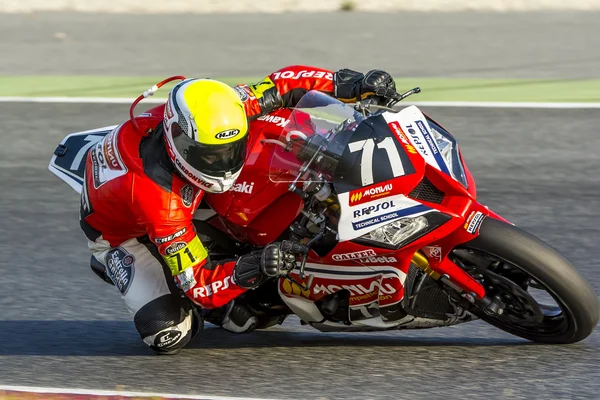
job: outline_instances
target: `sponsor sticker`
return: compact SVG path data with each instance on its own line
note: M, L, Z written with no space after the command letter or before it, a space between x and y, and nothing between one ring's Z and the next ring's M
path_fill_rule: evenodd
M236 136L240 133L240 129L229 129L231 130L227 130L217 133L215 136L216 139L225 140L232 138Z
M171 93L169 93L168 98L165 109L165 111L167 119L170 119L174 117L174 113L172 107Z
M158 237L154 239L154 243L161 244L166 243L185 234L186 230L186 228L185 227L180 230L168 236L164 237Z
M284 279L282 284L281 287L282 291L287 294L292 294L298 296L302 296L306 298L310 298L311 293L310 289L306 290L302 290L299 285L294 282L290 282L288 279Z
M371 257L359 259L359 262L366 264L368 263L373 264L382 264L397 263L397 259L395 257L377 256L378 257L372 256L374 257Z
M234 186L230 189L234 192L249 194L251 194L253 190L254 182L248 183L245 181L243 182L238 184L232 185Z
M331 294L344 289L349 291L352 297L370 295L378 292L383 295L394 294L397 292L397 288L392 284L385 282L382 285L377 278L377 280L372 280L367 284L330 284L326 285L322 284L314 284L313 292L316 294L322 293ZM363 300L361 299L352 299L355 300Z
M188 184L185 184L180 190L180 196L182 200L183 205L188 208L192 206L194 194L194 190L192 186Z
M415 148L426 158L429 154L426 147L424 142L422 141L421 137L414 128L413 125L410 124L406 126L408 134Z
M127 293L133 279L135 271L134 265L135 263L135 257L124 249L119 247L109 251L106 256L107 274L121 293L123 296Z
M256 84L254 84L249 86L251 92L254 96L255 98L259 99L263 97L265 92L273 88L275 88L275 85L273 81L268 77Z
M208 257L208 253L206 249L202 244L196 235L189 243L177 242L169 246L170 252L167 250L164 258L173 276L177 276L184 271L204 261ZM184 246L180 247L182 243Z
M197 282L195 278L194 271L191 267L176 275L176 281L179 288L185 292L186 292L195 286Z
M179 159L175 158L175 161L177 166L180 170L183 173L189 178L194 181L201 185L205 186L206 188L210 188L215 184L210 182L205 181L200 178L196 176L191 172L181 163Z
M361 221L356 222L352 222L353 229L358 230L366 228L371 226L380 224L385 222L389 222L402 217L402 214L398 211L395 211L381 215L368 219Z
M290 121L287 119L281 117L269 115L265 115L258 118L257 119L257 120L264 121L275 124L277 126L281 127L285 127Z
M302 70L297 72L295 71L284 71L276 72L271 75L273 80L284 79L297 79L313 77L316 78L323 78L327 80L333 80L333 72L314 70Z
M464 228L468 233L473 234L477 233L485 217L486 216L482 213L478 211L475 212L475 211L470 214L464 225Z
M426 254L429 258L434 259L438 261L442 261L442 251L441 247L437 246L426 246L422 249L424 249Z
M196 298L200 297L202 298L211 296L216 293L229 287L231 278L232 277L228 276L222 280L215 281L210 284L200 287L194 288L193 293L193 297Z
M182 337L182 332L175 328L173 329L167 330L161 333L155 337L154 344L156 347L161 348L174 344Z
M102 184L126 174L129 171L121 159L117 146L117 135L120 127L118 127L101 140L97 142L95 146L90 151L90 155L92 163L92 172L95 189L99 188Z
M353 211L353 217L358 218L375 213L379 212L381 210L385 210L390 208L394 208L396 206L393 200L392 201L388 201L380 203L366 207L361 208Z
M415 122L422 134L425 138L427 142L429 147L433 153L433 154L437 154L438 152L437 146L434 142L433 139L430 134L423 121L419 120Z
M174 242L165 249L165 253L168 255L171 255L179 251L184 248L187 244L188 243L182 242Z
M238 95L241 101L243 102L247 101L249 97L247 92L245 91L243 87L239 86L237 86L233 87L234 90Z
M380 198L385 197L391 194L394 187L393 183L385 183L373 187L367 188L363 188L349 192L349 205L352 206L357 205L371 201Z
M393 121L388 123L388 125L393 132L394 132L396 136L400 141L408 152L412 154L416 154L418 153L416 149L410 143L408 139L402 130L401 126L400 125L397 121Z
M366 250L348 253L336 254L332 255L332 259L335 261L339 261L359 259L371 257L377 255L375 251L371 249Z

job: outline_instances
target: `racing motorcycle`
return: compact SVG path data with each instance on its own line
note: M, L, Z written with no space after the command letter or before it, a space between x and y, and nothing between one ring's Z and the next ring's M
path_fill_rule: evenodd
M282 323L287 315L296 314L302 322L322 331L363 331L439 327L467 322L479 318L505 331L536 342L573 343L588 337L598 324L599 306L595 291L570 263L549 245L518 228L476 200L476 184L465 163L455 137L415 106L399 107L399 101L421 89L415 87L384 107L367 100L350 106L317 91L307 92L294 109L282 109L252 121L246 164L233 189L223 194L206 194L194 217L197 231L213 260L238 255L278 240L293 240L303 249L295 267L286 276L248 292L240 298L259 315L259 329ZM70 134L60 144L50 162L50 170L80 193L87 151L115 127L109 127Z

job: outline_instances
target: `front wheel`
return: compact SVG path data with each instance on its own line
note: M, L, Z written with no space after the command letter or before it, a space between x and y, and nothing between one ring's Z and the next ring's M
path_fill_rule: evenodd
M480 227L479 236L455 249L451 254L452 260L481 282L486 290L486 297L490 297L495 303L496 309L489 309L477 302L470 311L485 321L507 332L536 342L553 343L572 343L582 340L591 334L599 320L600 308L596 294L590 285L569 262L551 247L535 237L507 223L491 218L486 218Z

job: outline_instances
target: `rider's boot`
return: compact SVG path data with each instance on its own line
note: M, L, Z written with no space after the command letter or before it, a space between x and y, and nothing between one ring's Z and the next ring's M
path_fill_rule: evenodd
M204 320L221 327L230 332L237 333L245 333L250 332L256 328L258 319L251 310L240 302L233 300L223 306L218 308L208 310L204 310Z

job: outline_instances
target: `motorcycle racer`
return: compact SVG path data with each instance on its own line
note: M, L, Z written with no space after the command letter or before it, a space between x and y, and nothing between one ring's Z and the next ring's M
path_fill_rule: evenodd
M274 243L233 260L212 262L191 221L204 193L222 193L232 188L243 167L249 135L248 121L283 107L293 107L308 90L318 90L349 103L373 96L385 103L396 95L395 83L389 73L374 69L365 74L347 69L335 72L308 66L291 66L276 71L258 83L250 85L242 84L232 88L221 82L209 79L186 79L172 89L166 102L117 127L88 152L79 219L92 253L92 268L107 281L115 284L133 317L135 326L144 342L159 354L172 354L185 346L202 327L203 318L195 304L207 311L206 319L236 333L250 331L256 326L256 318L242 305L233 300L243 293L295 267L286 255L300 252L291 242Z

